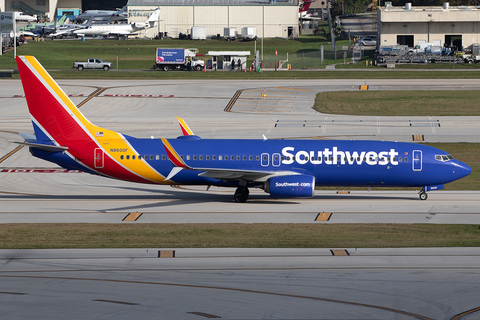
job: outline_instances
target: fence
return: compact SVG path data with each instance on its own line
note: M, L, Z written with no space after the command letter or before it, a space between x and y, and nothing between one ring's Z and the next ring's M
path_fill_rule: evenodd
M277 56L273 55L264 56L263 64L264 68L275 68L275 62L279 67L283 62L282 68L286 68L289 63L293 69L307 69L324 68L326 64L343 63L344 61L347 63L352 63L352 56L355 56L355 60L360 60L363 56L363 50L356 50L349 46L338 46L336 52L329 46L323 46L323 57L322 54L322 50L310 52L291 54L288 55L288 62L287 59L287 55L281 55Z

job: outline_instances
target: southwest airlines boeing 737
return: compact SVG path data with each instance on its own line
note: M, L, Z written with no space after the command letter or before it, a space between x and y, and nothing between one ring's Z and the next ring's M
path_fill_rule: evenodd
M233 197L236 202L245 202L249 195L249 188L260 188L275 198L289 198L314 197L315 186L421 187L419 195L422 200L427 199L427 191L443 189L443 185L471 174L471 168L440 149L418 144L382 141L300 140L260 140L202 139L194 134L182 119L179 120L183 135L175 139L158 138L140 139L99 127L89 122L35 58L31 56L21 56L16 59L34 129L35 135L22 134L25 141L19 143L28 146L33 156L55 163L68 170L79 170L89 173L138 183L221 186L237 188Z

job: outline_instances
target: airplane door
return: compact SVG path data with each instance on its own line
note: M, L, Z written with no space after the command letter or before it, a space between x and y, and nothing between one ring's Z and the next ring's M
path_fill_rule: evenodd
M281 158L279 153L276 153L272 154L272 165L276 167L280 166L280 158Z
M262 153L261 156L261 165L265 167L269 165L269 154L267 153Z
M420 150L414 150L413 153L413 171L421 171L422 169L422 151Z
M102 149L100 148L96 148L94 151L94 164L95 168L103 168L104 166L104 153Z

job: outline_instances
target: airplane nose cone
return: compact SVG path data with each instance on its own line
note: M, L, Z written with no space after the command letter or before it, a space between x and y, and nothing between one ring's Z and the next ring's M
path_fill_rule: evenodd
M469 175L472 171L471 167L464 163L459 161L455 161L453 164L453 170L456 175L458 175L458 179L462 178Z

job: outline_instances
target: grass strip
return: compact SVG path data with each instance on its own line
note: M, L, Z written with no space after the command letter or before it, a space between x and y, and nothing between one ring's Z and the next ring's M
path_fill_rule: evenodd
M141 248L147 247L170 248L218 248L222 247L249 248L367 248L426 247L473 247L480 246L480 228L476 225L439 225L417 224L254 224L1 224L0 229L0 249L90 248Z
M314 106L314 109L320 112L330 114L378 116L480 116L480 110L478 107L478 90L446 90L442 91L412 90L402 91L365 91L333 92L322 92L317 94Z

